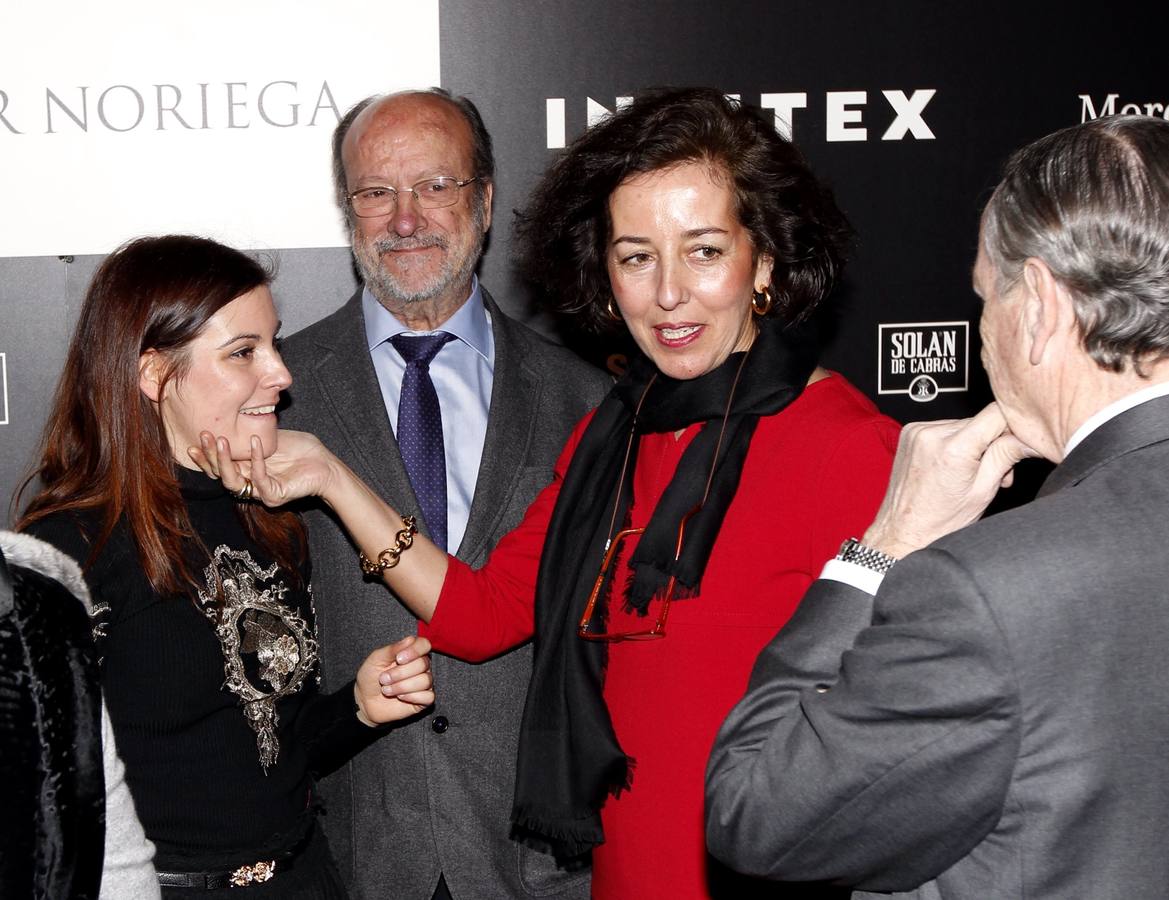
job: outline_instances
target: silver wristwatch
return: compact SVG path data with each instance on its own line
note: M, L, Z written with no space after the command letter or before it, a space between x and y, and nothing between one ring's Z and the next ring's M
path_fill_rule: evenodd
M856 564L881 574L887 573L898 559L878 550L864 546L857 538L848 538L842 544L835 559Z

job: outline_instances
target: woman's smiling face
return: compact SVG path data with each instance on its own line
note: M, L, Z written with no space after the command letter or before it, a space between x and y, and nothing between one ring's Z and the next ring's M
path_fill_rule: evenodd
M180 351L185 358L180 370L184 373L165 384L159 405L173 457L186 468L194 468L186 449L198 445L201 430L229 439L234 457L241 460L249 456L251 436L259 436L266 456L275 451L277 424L275 410L281 392L291 384L291 377L275 347L279 323L268 287L257 287L225 305L209 319L201 332ZM142 390L150 397L154 368L166 364L155 351L148 351L142 357Z
M748 349L757 333L751 316L751 293L770 284L772 260L756 253L749 233L737 217L735 199L726 175L708 163L692 162L631 177L616 188L609 198L611 231L607 254L607 267L615 302L635 342L663 374L678 379L693 379L721 365L732 352Z

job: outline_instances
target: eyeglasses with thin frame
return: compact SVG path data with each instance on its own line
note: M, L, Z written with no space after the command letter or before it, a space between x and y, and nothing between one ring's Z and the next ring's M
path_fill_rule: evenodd
M601 566L578 627L578 635L585 640L615 642L630 640L651 640L665 638L668 613L676 588L676 577L671 574L660 603L658 614L652 625L646 628L613 632L605 630L601 624L594 620L595 607L606 579L621 548L628 538L644 533L645 527L622 529L608 542ZM701 509L701 502L687 512L681 519L676 542L674 560L678 561L683 544L686 524L691 517Z
M440 208L453 205L459 197L459 189L479 180L478 176L462 180L447 175L418 181L408 188L399 189L389 186L372 186L349 193L346 198L356 215L364 218L381 216L393 212L396 207L400 191L405 191L413 195L415 202L423 208Z
M578 637L592 641L617 642L631 640L645 641L664 638L669 609L676 590L676 577L671 575L663 594L657 617L651 626L627 631L609 631L601 621L594 618L598 601L620 550L628 538L644 533L645 527L623 529L614 534L613 530L620 505L621 487L625 481L636 431L637 422L643 404L657 377L656 373L650 380L637 404L618 484L618 491L609 528L610 537L606 541L600 569L578 625ZM744 353L729 394L702 499L681 518L675 546L674 562L678 562L683 546L686 526L691 517L702 509L709 494L734 396L748 353Z

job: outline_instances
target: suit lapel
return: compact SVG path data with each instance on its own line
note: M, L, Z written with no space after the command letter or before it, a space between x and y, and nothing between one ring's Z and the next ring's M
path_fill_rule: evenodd
M495 351L495 362L487 430L467 526L457 554L460 559L474 559L497 530L500 518L504 516L517 481L522 475L540 398L542 378L526 361L529 344L526 336L498 307L487 291L482 289L484 302L491 319Z
M333 449L380 495L388 498L403 515L419 515L418 503L408 479L385 407L381 400L380 388L367 345L360 290L337 313L336 327L330 329L318 342L317 352L308 372L334 419L333 427L323 434Z
M1169 397L1161 397L1143 403L1124 412L1103 424L1084 439L1048 477L1038 493L1038 497L1046 496L1066 486L1078 483L1101 467L1130 452L1169 439Z

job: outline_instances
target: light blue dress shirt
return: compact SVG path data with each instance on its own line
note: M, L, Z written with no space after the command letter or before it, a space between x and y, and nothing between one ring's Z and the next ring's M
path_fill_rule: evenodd
M492 387L495 356L492 326L484 305L477 277L473 277L471 296L439 330L456 337L441 349L429 367L442 413L447 489L448 552L456 553L464 535L474 494L486 431ZM362 299L367 342L390 423L396 435L401 388L406 364L388 340L396 334L429 334L410 330L387 310L365 288Z

